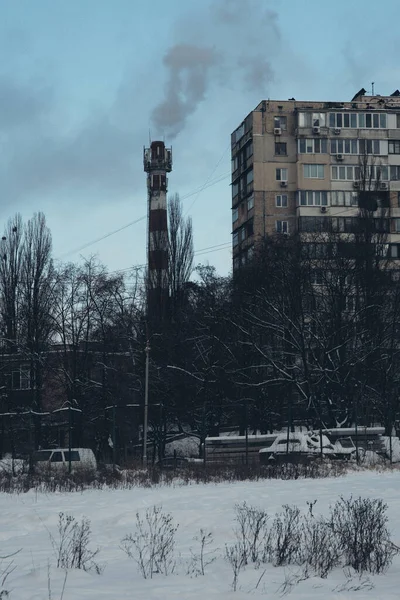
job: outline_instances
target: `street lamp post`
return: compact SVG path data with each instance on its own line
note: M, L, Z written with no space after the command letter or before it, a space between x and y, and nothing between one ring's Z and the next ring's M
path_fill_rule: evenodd
M149 340L147 340L145 350L146 355L145 376L145 387L144 410L143 437L143 465L147 467L147 439L148 417L148 412L149 378L149 359L150 349Z

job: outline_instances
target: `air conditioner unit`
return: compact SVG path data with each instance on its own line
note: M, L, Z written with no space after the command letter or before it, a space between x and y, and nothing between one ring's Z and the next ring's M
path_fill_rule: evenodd
M336 160L339 162L341 162L345 159L344 158L343 154L338 154L336 156Z
M287 181L281 181L280 184L281 187L287 187Z
M359 189L360 187L360 183L359 181L355 181L353 182L353 186L355 189Z
M388 184L385 182L381 182L380 185L380 189L383 190L387 190L388 188Z
M274 135L281 135L282 131L282 130L279 126L278 128L274 128Z
M336 135L340 135L341 131L341 129L339 128L335 128L334 127L333 132Z
M313 133L315 134L319 134L320 132L320 127L318 126L314 126L313 129Z
M320 212L322 213L326 213L327 211L327 207L325 206L321 206L320 208Z

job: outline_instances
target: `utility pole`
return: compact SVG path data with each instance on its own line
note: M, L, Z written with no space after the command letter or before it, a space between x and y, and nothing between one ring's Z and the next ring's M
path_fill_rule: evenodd
M149 340L147 340L145 350L146 355L145 374L145 386L144 409L143 437L143 465L147 467L147 439L148 417L148 406L149 384L149 359L150 349Z
M68 470L69 474L71 474L72 470L71 458L72 444L71 436L72 428L72 423L71 406L69 402L68 407L68 429L69 427L68 436L68 455L69 453Z
M248 410L247 397L244 402L245 414L245 463L247 467L248 465L248 454L249 450L248 443Z

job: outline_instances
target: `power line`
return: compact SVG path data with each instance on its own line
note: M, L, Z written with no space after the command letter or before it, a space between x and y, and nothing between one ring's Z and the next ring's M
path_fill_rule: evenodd
M218 251L227 249L231 247L231 242L226 242L224 243L203 248L202 248L194 252L194 255L199 255L206 254ZM140 270L148 266L144 263L145 264L134 265L124 268L111 271L105 271L104 274L108 275L112 275L126 272L136 270Z
M229 143L218 161L214 167L208 178L206 180L203 187L199 190L194 200L187 211L186 211L185 215L187 215L193 207L201 193L206 188L209 181L214 174L220 164L225 156L225 155L227 151L230 146L230 143Z
M113 235L145 219L146 219L146 215L145 215L121 227L102 236L83 245L60 256L59 258L62 258L78 252Z
M86 243L81 246L74 249L63 254L57 258L61 259L71 255L79 252L97 243L102 241L107 238L144 220L147 218L147 215L143 215L143 216L122 226L115 230L111 231L100 237ZM182 201L196 194L199 195L203 190L213 186L227 178L230 177L230 173L218 177L206 183L203 187L184 195L180 197Z

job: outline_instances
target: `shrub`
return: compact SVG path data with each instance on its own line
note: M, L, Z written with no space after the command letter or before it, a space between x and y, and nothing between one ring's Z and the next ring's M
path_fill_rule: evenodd
M283 512L276 515L271 529L269 541L270 541L270 553L272 561L275 566L279 566L294 563L298 561L299 552L301 543L300 512L299 508L295 506L283 505Z
M56 555L57 563L57 568L70 569L74 568L88 571L93 570L99 575L102 571L102 567L93 560L98 555L99 549L91 550L89 548L91 532L89 519L83 516L80 523L71 515L60 512L58 524L58 538L54 538L50 533L50 539Z
M204 576L206 567L211 564L216 560L215 551L207 549L213 544L213 538L212 533L200 528L199 534L194 537L194 541L199 542L200 546L198 553L194 552L192 548L190 549L191 555L191 560L188 569L188 574L197 576L199 575Z
M231 567L233 572L233 578L231 586L233 591L236 591L237 587L238 579L240 571L244 565L244 558L243 554L242 549L238 543L233 544L225 546L225 559Z
M359 498L355 499L351 497L347 499L341 497L331 509L331 513L329 525L337 539L343 562L345 566L350 566L357 572L383 573L388 569L394 557L398 552L398 548L394 546L390 539L390 533L388 528L387 505L380 499Z
M320 516L315 518L311 513L302 519L303 521L301 527L300 562L308 567L311 567L319 577L326 578L330 571L340 563L340 554L337 540L328 521Z
M242 504L235 505L237 527L235 533L239 547L243 557L243 562L245 565L250 561L256 564L260 563L262 559L263 549L267 543L268 535L268 529L267 524L269 516L263 509L247 505L244 501Z
M174 523L171 514L162 512L161 507L154 506L146 510L144 519L136 512L136 528L135 532L124 537L121 542L123 551L136 562L142 575L145 579L152 578L154 573L170 574L175 568L174 550L175 546L175 534L178 528Z

